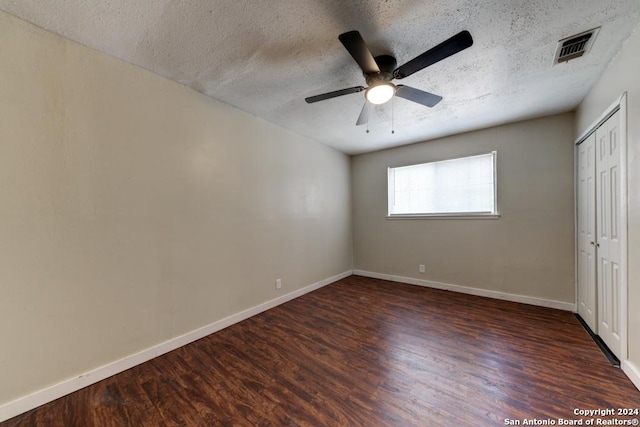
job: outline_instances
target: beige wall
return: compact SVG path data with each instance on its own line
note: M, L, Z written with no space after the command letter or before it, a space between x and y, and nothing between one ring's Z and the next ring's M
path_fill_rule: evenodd
M574 277L574 215L573 192L573 116L571 113L507 125L412 145L352 157L352 184L354 224L354 269L552 300L573 303L575 298ZM387 204L387 168L489 152L497 149L497 178L499 219L385 219ZM426 275L418 272L418 264L426 264Z
M629 359L636 367L640 367L640 311L636 308L640 307L640 81L637 76L640 65L640 26L630 37L593 88L577 109L575 138L585 131L614 101L627 91L627 109L628 205L628 303L629 311L628 340ZM636 374L640 375L640 369Z
M63 39L0 12L0 284L0 405L268 300L351 269L350 163L348 156L315 143L145 71ZM283 290L274 290L274 279L283 278Z

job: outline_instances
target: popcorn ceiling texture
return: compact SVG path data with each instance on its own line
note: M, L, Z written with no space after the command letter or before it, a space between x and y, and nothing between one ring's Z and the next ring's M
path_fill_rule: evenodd
M442 0L368 0L356 2L305 0L256 1L252 0L137 1L125 0L0 0L0 9L63 36L149 70L291 130L348 153L360 153L434 138L512 121L572 110L577 106L640 21L640 2L636 0L525 0L500 1ZM433 110L401 99L376 108L370 119L370 133L354 125L364 101L363 92L309 105L304 102L306 96L364 84L361 72L336 37L342 32L359 29L374 54L394 54L400 65L464 29L470 31L475 42L473 47L407 78L401 82L445 97ZM557 40L598 26L602 28L589 55L565 64L551 66ZM395 133L391 134L392 107Z

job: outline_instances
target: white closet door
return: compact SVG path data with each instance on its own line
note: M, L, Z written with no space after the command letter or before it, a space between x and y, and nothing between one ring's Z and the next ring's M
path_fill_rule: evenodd
M620 312L621 272L620 268L621 256L620 230L621 208L620 168L621 163L619 117L621 113L617 112L596 130L596 215L597 223L596 227L597 291L597 333L616 356L620 357Z
M595 196L596 192L595 185L595 174L596 170L595 163L596 156L595 149L596 135L592 134L578 146L577 162L578 196L577 204L578 208L578 217L577 221L578 233L578 240L577 244L578 256L577 262L578 270L578 313L595 334L597 333L596 304L596 249L595 245L596 237L595 230L596 224L595 211L596 205Z

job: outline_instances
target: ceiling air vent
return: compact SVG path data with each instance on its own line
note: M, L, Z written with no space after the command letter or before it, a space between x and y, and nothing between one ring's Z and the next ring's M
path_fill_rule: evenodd
M582 56L589 51L596 37L599 27L585 32L568 37L559 41L557 46L554 60L554 64L568 61Z

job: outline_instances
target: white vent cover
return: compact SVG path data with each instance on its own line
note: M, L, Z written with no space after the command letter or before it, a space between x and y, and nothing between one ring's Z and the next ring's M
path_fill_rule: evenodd
M558 42L554 59L554 64L568 61L582 56L588 52L593 44L600 27L598 27L563 39Z

